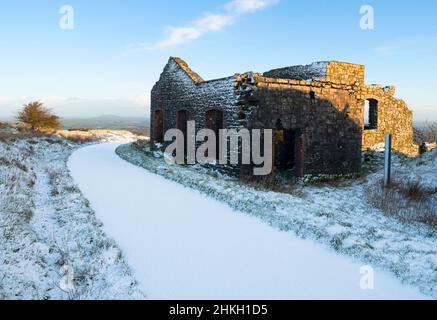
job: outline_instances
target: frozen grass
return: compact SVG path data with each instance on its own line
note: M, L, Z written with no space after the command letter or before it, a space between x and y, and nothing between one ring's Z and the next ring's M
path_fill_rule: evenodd
M417 289L402 285L386 272L375 269L375 290L362 290L359 284L361 264L316 244L312 241L299 239L290 232L282 232L268 226L258 219L232 209L227 205L133 165L119 158L114 152L120 143L109 143L86 147L75 152L67 162L74 179L95 210L97 216L104 224L105 231L113 237L122 249L141 287L153 299L423 299L427 297L419 294Z
M90 129L85 131L83 130L60 130L55 133L56 136L65 138L78 143L84 143L96 141L112 141L117 140L121 135L125 141L127 139L134 140L140 138L140 136L134 134L128 131L118 130L120 131L106 130L101 129L95 130ZM142 137L143 139L147 139L146 137Z
M291 232L304 239L312 239L331 248L339 253L350 256L364 263L376 266L390 272L404 283L418 288L425 294L437 299L437 230L420 223L404 223L395 218L387 216L367 202L366 193L369 187L381 178L379 155L375 154L371 172L367 177L334 186L327 185L319 186L310 185L295 187L295 194L271 192L248 186L236 180L228 178L224 179L215 173L209 174L197 168L167 165L158 155L133 148L131 144L118 147L116 152L123 159L185 186L197 190L203 194L227 204L234 209L259 218L277 229ZM426 184L436 187L436 166L434 153L417 160L395 157L395 167L399 176L412 176L411 167L417 167L413 174L422 176Z
M7 139L0 142L0 299L144 299L116 243L105 235L101 224L75 184L69 174L66 163L72 152L78 149L81 145L63 138L38 136L30 137L8 133ZM61 268L68 265L74 271L73 282L76 290L61 289L60 282L64 275Z
M437 189L431 189L424 187L419 181L400 181L394 181L386 188L381 181L373 185L369 186L366 195L370 203L381 210L388 215L395 217L404 222L417 222L422 223L437 229Z

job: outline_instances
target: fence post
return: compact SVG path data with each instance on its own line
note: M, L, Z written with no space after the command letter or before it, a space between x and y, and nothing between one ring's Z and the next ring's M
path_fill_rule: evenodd
M392 134L387 134L385 138L385 154L384 175L384 186L387 187L391 184L391 180L392 152Z

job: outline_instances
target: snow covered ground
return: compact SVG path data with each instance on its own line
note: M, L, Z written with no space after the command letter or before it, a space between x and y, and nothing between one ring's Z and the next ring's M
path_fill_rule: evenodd
M396 278L378 268L393 264L392 272L400 271L398 277L430 294L435 287L436 263L435 235L430 230L427 238L421 233L401 232L402 226L370 211L364 206L358 189L345 189L338 193L314 189L304 198L270 192L265 192L242 186L231 180L218 179L189 168L168 166L162 160L146 157L128 146L123 146L117 151L131 161L177 182L171 181L122 160L113 152L118 145L113 143L91 146L78 150L71 156L68 165L74 178L109 235L117 241L143 290L152 299L410 299L425 298L418 290L401 284ZM376 262L375 290L360 289L361 271L364 262ZM329 244L338 251L360 258L354 261L310 240L299 239L295 234ZM395 224L394 228L380 227L388 222ZM412 254L415 264L409 264ZM412 249L404 253L406 245ZM414 268L412 272L403 268ZM270 223L273 228L259 219Z
M66 163L72 152L84 146L65 139L54 137L16 138L0 141L0 299L143 299L144 295L139 288L116 243L103 232L102 225L96 218L90 206L69 174ZM113 133L102 138L104 140L131 140L132 137ZM71 281L74 287L69 286Z
M413 286L430 297L437 298L437 230L422 224L403 223L394 218L385 216L382 212L370 206L365 197L369 186L373 186L382 176L381 170L362 179L349 181L335 185L330 185L295 187L287 194L265 191L252 188L231 179L225 179L219 174L206 174L197 168L169 166L161 159L145 155L129 145L123 145L117 149L117 153L123 158L154 173L158 174L226 204L235 210L261 219L276 229L289 232L303 239L311 239L339 253L389 272L405 284ZM413 160L395 156L394 162L395 176L400 179L404 174L406 178L415 173L421 173L424 180L437 189L436 177L437 173L436 160L437 150L421 158ZM371 162L380 162L380 156L376 154Z

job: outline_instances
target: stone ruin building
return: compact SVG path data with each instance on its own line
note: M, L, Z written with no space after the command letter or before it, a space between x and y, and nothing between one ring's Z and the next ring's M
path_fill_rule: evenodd
M386 132L393 134L393 149L408 154L416 152L413 142L413 114L405 102L394 97L395 91L394 86L365 85L365 66L335 61L318 62L305 66L295 66L272 70L262 74L250 72L220 79L205 81L180 58L171 57L153 90L151 96L151 142L154 150L165 145L164 140L164 133L169 129L177 128L186 133L188 120L196 121L196 130L207 128L218 132L219 129L274 129L274 167L278 170L294 170L298 176L305 174L343 174L359 172L362 162L362 151L384 141ZM245 174L241 166L227 168L235 173Z

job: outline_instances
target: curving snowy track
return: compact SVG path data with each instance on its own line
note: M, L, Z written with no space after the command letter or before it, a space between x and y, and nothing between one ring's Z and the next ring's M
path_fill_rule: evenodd
M107 143L83 148L72 155L68 164L71 174L103 223L108 234L115 239L123 251L142 289L152 299L419 299L426 298L414 289L404 286L385 272L375 271L375 290L365 291L360 288L360 269L362 265L328 250L310 241L299 239L291 234L278 231L256 219L234 211L225 205L124 161L114 153L117 143Z

